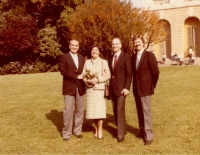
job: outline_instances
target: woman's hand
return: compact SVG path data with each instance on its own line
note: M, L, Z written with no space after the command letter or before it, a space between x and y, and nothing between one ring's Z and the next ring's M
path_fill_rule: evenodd
M101 74L102 74L102 76L106 77L107 75L107 71L105 70L103 70Z
M86 82L89 84L93 84L94 86L97 82L98 84L98 79L96 78L92 78L94 79L88 79Z
M94 85L97 83L98 83L98 79L97 78L93 78L92 81Z
M85 81L89 84L93 84L93 81L89 79L88 79Z

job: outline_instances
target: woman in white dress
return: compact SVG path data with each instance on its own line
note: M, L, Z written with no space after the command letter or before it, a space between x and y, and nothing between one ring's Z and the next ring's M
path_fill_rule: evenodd
M86 115L86 119L92 119L94 120L95 128L95 133L94 137L100 139L103 137L102 130L103 123L103 119L106 118L106 101L104 97L105 84L110 78L110 72L107 61L99 57L102 50L101 46L100 46L96 44L92 46L91 51L91 59L86 60L85 65L84 63L83 73L84 77L83 79L85 83L86 87L86 98L85 103Z

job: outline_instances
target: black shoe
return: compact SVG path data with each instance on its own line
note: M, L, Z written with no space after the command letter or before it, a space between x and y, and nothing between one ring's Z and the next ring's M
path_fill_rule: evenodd
M76 135L77 138L83 138L83 136L81 135Z
M154 141L145 141L144 145L149 145Z
M118 138L117 141L119 143L124 141L124 138Z
M70 139L68 138L63 138L63 141L68 141Z

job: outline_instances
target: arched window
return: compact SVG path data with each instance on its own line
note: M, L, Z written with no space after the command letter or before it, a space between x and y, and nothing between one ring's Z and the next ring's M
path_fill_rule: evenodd
M189 47L193 47L194 53L195 56L199 57L200 55L200 22L197 18L193 17L186 19L185 24L185 43L186 41L185 46L186 44L185 49L185 55L187 58L187 51Z
M160 20L163 22L165 22L165 26L164 28L167 33L167 35L165 39L166 40L158 44L158 51L160 51L160 55L163 56L161 55L166 55L167 58L171 58L171 28L169 22L165 20Z

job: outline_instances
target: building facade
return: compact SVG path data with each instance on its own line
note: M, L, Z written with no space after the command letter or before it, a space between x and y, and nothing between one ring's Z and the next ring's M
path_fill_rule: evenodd
M184 58L189 56L188 54L188 50L191 46L193 48L194 56L196 57L200 57L200 0L141 0L142 8L148 9L151 11L155 11L159 12L160 16L160 20L166 22L166 28L165 28L168 33L166 37L166 41L163 42L156 45L154 45L154 52L157 58L157 59L161 59L164 54L167 58L171 58L172 55L177 54L179 58ZM132 0L134 6L134 1L138 1L136 0Z

